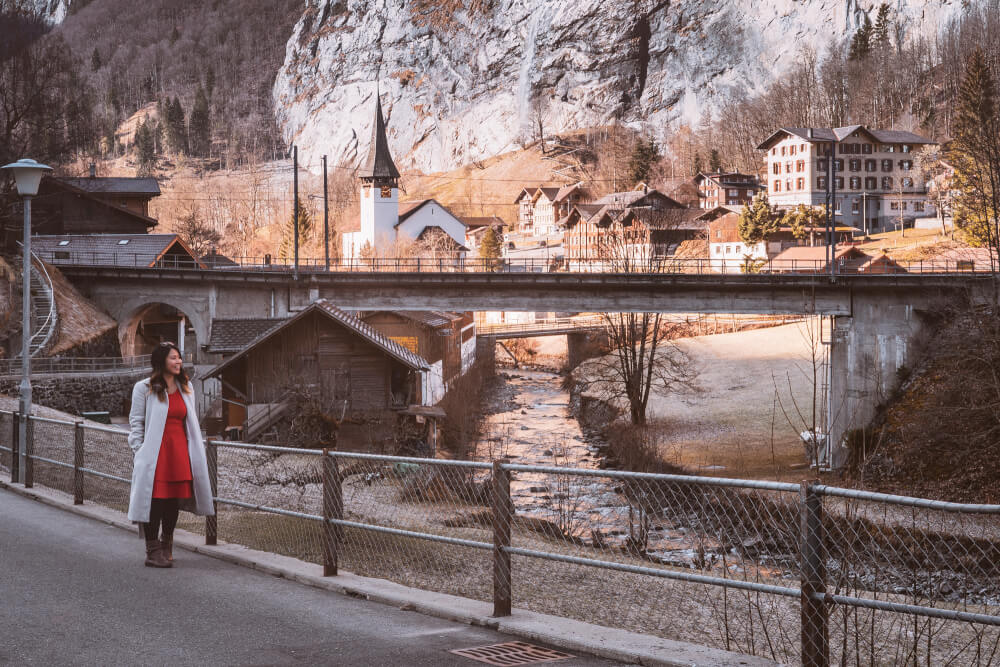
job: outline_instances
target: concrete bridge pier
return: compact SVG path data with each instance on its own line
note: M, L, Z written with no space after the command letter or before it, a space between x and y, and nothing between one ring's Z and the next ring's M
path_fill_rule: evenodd
M608 346L608 334L603 331L582 331L567 334L567 364L569 369L574 369L584 361L599 355Z
M820 453L820 466L834 470L842 469L848 462L850 454L847 441L853 430L867 427L880 407L900 385L900 369L913 366L918 350L917 340L925 326L921 312L915 309L910 298L875 296L855 293L852 300L852 316L835 316L831 338L829 389L826 408L829 427L829 447Z

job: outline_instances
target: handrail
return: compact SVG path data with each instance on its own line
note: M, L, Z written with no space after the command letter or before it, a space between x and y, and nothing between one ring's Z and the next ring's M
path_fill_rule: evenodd
M31 257L38 265L48 287L50 300L49 309L46 319L33 335L29 341L29 353L32 344L38 336L45 332L45 337L39 345L37 351L43 350L48 343L55 330L55 326L49 327L49 323L54 321L57 316L56 297L54 284L43 263L36 253L32 252Z

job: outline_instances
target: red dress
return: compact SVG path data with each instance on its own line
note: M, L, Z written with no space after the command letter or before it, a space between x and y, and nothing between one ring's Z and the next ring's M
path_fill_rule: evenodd
M187 409L179 389L168 395L168 411L155 471L152 498L190 498L193 494L191 469L185 425Z

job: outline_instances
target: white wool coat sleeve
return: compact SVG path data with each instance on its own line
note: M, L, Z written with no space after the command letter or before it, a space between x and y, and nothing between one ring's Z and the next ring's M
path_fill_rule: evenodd
M137 382L133 389L129 421L130 428L128 442L134 454L134 458L128 515L131 521L145 522L149 520L149 516L157 461L167 416L168 402L160 399L151 391L149 378ZM193 498L180 500L180 508L202 516L214 514L214 508L204 443L198 421L194 393L180 393L187 408L185 425L192 476Z

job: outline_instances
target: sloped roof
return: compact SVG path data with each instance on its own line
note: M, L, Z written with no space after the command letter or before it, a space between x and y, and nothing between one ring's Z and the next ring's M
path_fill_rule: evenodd
M102 266L117 266L152 267L170 250L179 248L201 268L206 268L177 234L80 234L76 235L39 235L32 238L33 249L40 258L52 264L78 264L83 263Z
M458 218L468 226L470 230L478 228L494 226L504 226L505 224L503 220L497 216L475 217L461 216L463 217Z
M359 178L397 180L400 174L393 161L389 149L386 134L386 127L380 99L376 94L376 111L368 157L359 172Z
M682 204L665 194L655 189L644 190L635 190L611 193L596 200L593 204L610 205L620 207L628 207L632 206L637 202L647 197L662 198L677 208L685 208Z
M560 192L560 187L541 187L536 191L536 195L539 194L545 195L547 199L551 201L557 201L557 198Z
M248 344L239 352L209 371L205 377L214 377L256 348L289 326L312 313L317 313L339 324L396 360L413 370L428 370L430 366L426 360L381 333L365 322L335 306L325 298L313 302L295 316L277 323Z
M783 127L778 129L758 146L758 150L767 150L784 135L792 135L811 142L821 142L840 141L848 137L856 131L861 130L877 142L886 143L934 144L937 143L927 138L908 131L871 129L860 124L836 128L811 128Z
M42 187L51 186L73 194L86 199L99 205L111 209L142 221L147 229L157 225L157 220L137 212L112 200L107 199L96 194L80 188L73 184L62 179L46 176L42 180Z
M289 318L245 318L243 319L213 319L211 327L211 335L207 350L211 353L233 353L238 352L275 326L284 322Z
M454 322L462 319L460 314L443 311L421 311L379 310L377 311L369 311L359 315L360 319L366 321L370 317L380 313L388 313L402 317L434 329L450 326Z
M394 226L398 227L404 222L427 204L434 203L438 205L441 209L460 223L467 226L463 219L457 216L435 199L431 198L413 202L409 202L404 204L400 204L398 220Z
M773 262L784 261L801 261L824 262L827 258L828 246L794 246L786 249L771 259ZM836 246L835 259L841 259L847 257L868 257L868 254L853 246Z
M156 178L106 177L64 178L60 177L54 179L89 193L96 194L104 194L127 195L150 197L160 196L161 192Z

